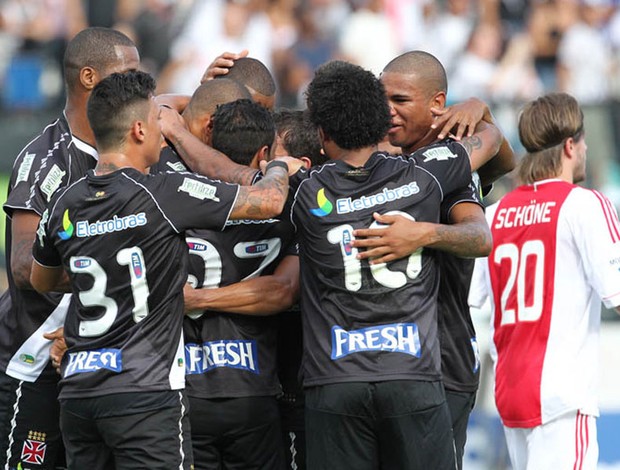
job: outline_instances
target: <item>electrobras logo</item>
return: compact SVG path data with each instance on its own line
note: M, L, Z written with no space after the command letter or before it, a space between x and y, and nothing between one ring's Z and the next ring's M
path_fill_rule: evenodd
M347 198L337 199L336 206L338 214L347 214L352 212L359 211L379 205L404 198L410 197L419 193L420 191L418 184L414 181L402 186L391 189L385 187L381 192L367 196L362 196L357 199Z
M75 227L69 216L68 208L63 215L63 231L58 231L58 236L63 240L68 240L74 235L81 238L94 236L121 231L137 227L146 225L147 221L146 214L143 212L122 217L114 215L112 219L101 221L91 222L87 220L75 222Z
M384 188L378 193L367 196L362 196L356 199L350 198L340 198L336 200L336 212L339 214L346 214L370 208L401 199L410 197L419 193L420 189L417 182L413 181L404 185L394 188ZM317 217L323 217L328 215L333 211L334 205L327 198L325 194L325 188L321 188L317 193L316 197L318 208L310 209L310 212Z
M317 196L316 196L318 208L310 209L310 212L314 215L318 217L323 217L330 214L333 209L333 204L329 201L325 195L325 190L326 189L322 188L317 192Z

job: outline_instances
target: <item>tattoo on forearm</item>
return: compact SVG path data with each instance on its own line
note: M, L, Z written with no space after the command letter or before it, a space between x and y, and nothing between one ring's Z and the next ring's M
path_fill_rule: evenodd
M473 218L465 218L458 226L454 225L439 225L437 229L437 233L441 240L443 246L449 246L453 248L451 251L455 254L466 257L471 256L476 256L481 246L487 246L492 242L490 231L480 226L477 219Z
M482 141L480 137L475 135L474 135L470 137L464 137L461 141L461 142L466 149L469 155L470 153L470 156L473 150L482 148Z
M190 151L184 144L182 137L177 136L173 136L171 140L175 148L192 171L210 178L242 185L250 185L256 173L256 170L234 163L228 159L225 155L218 151L205 146L198 152Z
M247 218L261 218L271 206L274 200L284 200L286 196L286 189L288 186L288 173L282 168L277 168L270 171L260 182L253 186L241 188L239 195L235 204L235 212L239 212L244 213Z

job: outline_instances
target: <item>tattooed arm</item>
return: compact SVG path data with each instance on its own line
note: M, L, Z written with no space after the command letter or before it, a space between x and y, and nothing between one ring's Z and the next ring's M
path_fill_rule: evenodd
M25 289L31 289L30 278L32 264L33 260L32 253L32 248L38 226L41 217L35 211L19 210L15 210L11 219L11 250L10 269L15 283L18 288Z
M502 140L502 135L497 127L484 121L480 121L476 127L476 131L471 137L463 137L460 142L466 149L470 157L472 171L477 170L494 157L499 151Z
M267 166L266 162L262 161L261 166L265 175L259 182L251 186L241 186L235 203L231 212L230 219L265 219L275 217L281 213L287 198L289 185L288 170L283 166L271 166L264 172Z
M387 262L407 256L424 247L439 249L463 257L477 257L486 256L490 253L492 246L492 237L482 209L477 203L460 203L453 208L450 215L451 225L413 221L400 215L381 215L375 212L374 219L387 227L371 229L359 229L354 231L354 237L353 246L366 249L358 254L358 259L374 258L370 264Z
M173 110L166 108L160 108L160 121L163 134L172 144L189 168L196 173L215 179L243 185L251 185L257 171L246 166L235 163L222 153L206 145L191 133L185 126L183 119Z
M500 177L514 169L515 165L515 157L511 145L501 132L490 109L486 103L476 98L471 98L465 101L446 108L431 108L436 120L431 127L440 130L437 137L440 141L450 133L457 139L461 141L470 154L472 170L478 170L483 186L487 186ZM481 121L495 128L496 133L487 131L489 126L484 124L480 126ZM494 151L496 144L498 149Z

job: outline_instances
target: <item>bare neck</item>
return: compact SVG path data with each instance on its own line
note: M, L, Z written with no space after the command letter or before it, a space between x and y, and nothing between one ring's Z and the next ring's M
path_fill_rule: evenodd
M72 135L89 144L94 147L95 145L95 140L94 135L87 118L87 104L88 94L78 94L73 96L69 95L67 99L64 111L71 130Z
M329 157L335 160L340 160L354 167L360 167L364 166L372 154L379 150L377 145L372 146L364 147L359 149L349 150L334 146L331 153L327 152Z
M100 153L98 161L94 171L96 176L101 176L115 172L123 168L133 168L145 174L148 174L148 168L144 165L136 163L135 159L122 152L109 151L109 152Z

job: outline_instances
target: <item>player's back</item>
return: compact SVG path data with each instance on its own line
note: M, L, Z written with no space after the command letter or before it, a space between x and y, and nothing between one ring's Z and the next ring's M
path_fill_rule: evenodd
M41 380L57 382L57 375L49 363L49 341L44 339L38 330L53 331L63 324L70 298L58 293L41 294L32 289L22 289L17 287L11 271L12 261L12 216L16 210L30 212L41 216L55 191L74 182L95 166L97 153L93 147L72 136L67 122L64 116L49 125L22 150L15 161L10 180L7 198L4 207L7 217L5 236L7 265L8 288L0 298L0 366L9 376L32 382L41 375Z
M374 226L373 212L403 214L418 221L438 222L440 205L443 195L470 183L470 169L462 147L443 147L435 152L431 150L417 162L411 159L374 153L363 168L354 168L341 161L330 162L308 173L308 177L299 184L293 207L294 220L300 239L302 297L301 304L304 320L304 339L307 351L314 351L304 357L305 385L318 385L336 380L398 380L403 378L433 380L439 379L439 352L436 325L436 298L438 279L435 255L429 250L417 251L406 259L394 261L388 265L371 266L357 259L357 250L350 245L354 229Z
M276 373L276 344L277 320L275 316L271 317L216 312L206 310L184 320L184 331L186 346L188 395L205 398L275 395L280 389ZM195 287L204 288L222 287L259 276L272 274L281 260L288 255L297 255L293 228L289 219L290 207L288 203L282 214L275 218L259 221L247 220L229 221L224 231L200 230L189 230L186 238L190 255L190 281Z
M48 227L37 232L40 238L46 237L46 251L39 250L34 257L50 265L62 264L70 275L72 289L78 300L77 315L69 315L65 327L65 334L69 348L64 364L61 396L96 396L114 392L141 390L168 390L182 387L184 372L181 344L181 329L183 305L182 288L187 278L187 247L183 238L183 231L190 226L221 228L226 221L238 189L235 185L216 184L207 179L186 173L146 176L133 169L126 168L104 176L89 175L59 194L50 206Z
M609 269L609 263L617 255L615 245L619 238L617 217L609 201L598 193L558 180L547 180L518 188L504 197L488 215L495 244L488 260L494 307L493 340L497 351L496 374L496 401L504 423L512 427L532 427L548 421L570 410L581 409L584 413L596 414L597 349L600 318L600 297L618 292L612 281L620 277Z

